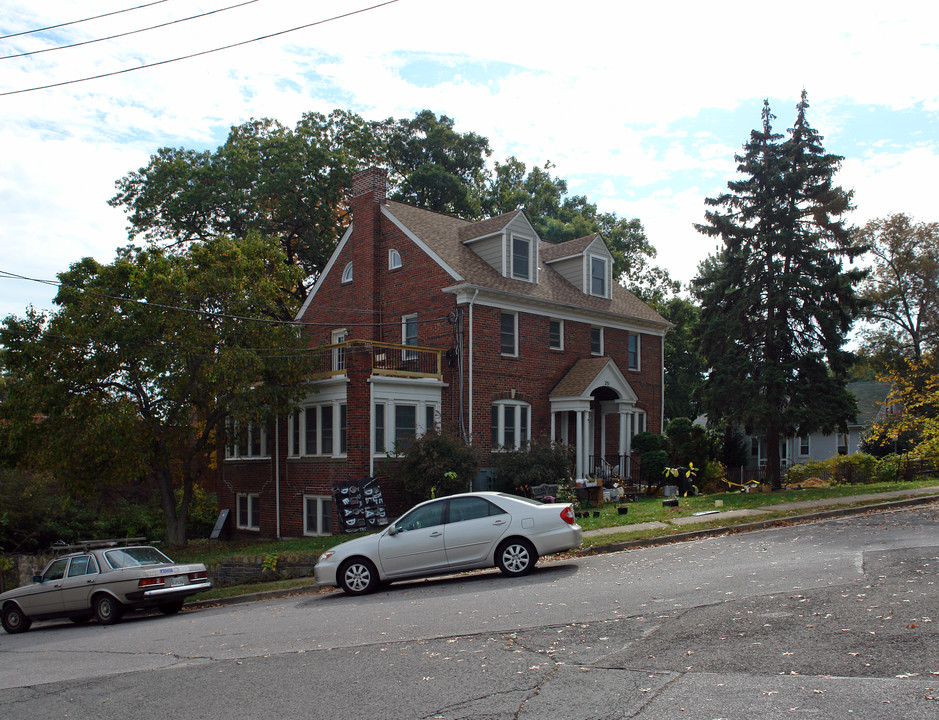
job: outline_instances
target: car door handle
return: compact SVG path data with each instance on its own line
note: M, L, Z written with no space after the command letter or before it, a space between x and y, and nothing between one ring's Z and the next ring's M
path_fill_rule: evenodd
M443 534L439 531L435 531L428 536L433 538L441 536Z
M502 520L497 520L493 522L494 527L495 526L504 525L506 521Z

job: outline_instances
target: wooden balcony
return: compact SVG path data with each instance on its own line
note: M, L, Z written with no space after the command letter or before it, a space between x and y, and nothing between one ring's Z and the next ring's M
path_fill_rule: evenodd
M323 346L315 350L316 367L322 368L313 374L316 379L346 374L348 368L353 367L353 363L365 362L373 375L404 377L424 377L442 380L442 350L411 345L402 345L364 340L350 340L341 343Z

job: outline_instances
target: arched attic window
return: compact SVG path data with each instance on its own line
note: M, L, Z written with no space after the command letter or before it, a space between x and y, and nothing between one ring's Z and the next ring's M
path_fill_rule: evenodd
M389 270L393 270L402 267L402 261L400 253L396 249L390 248L388 255L388 264Z
M353 263L350 261L345 267L342 274L341 281L343 283L350 283L353 279Z

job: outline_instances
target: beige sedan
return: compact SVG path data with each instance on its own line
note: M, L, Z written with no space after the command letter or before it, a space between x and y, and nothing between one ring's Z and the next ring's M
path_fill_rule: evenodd
M7 633L26 632L34 620L68 617L77 624L95 618L101 625L119 622L125 611L130 609L157 608L166 615L179 612L187 596L210 589L212 585L203 564L178 565L156 548L149 546L92 549L63 556L52 560L40 575L34 576L32 584L11 590L0 595L0 620Z

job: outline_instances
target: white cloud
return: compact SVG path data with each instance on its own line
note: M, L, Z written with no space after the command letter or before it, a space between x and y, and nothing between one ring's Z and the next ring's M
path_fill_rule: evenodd
M811 119L833 151L847 156L839 182L856 190L859 219L904 210L923 220L936 219L929 191L935 173L939 90L929 79L939 70L939 46L934 39L939 6L918 1L814 3L810 15L739 1L635 3L478 0L469 7L429 0L403 0L389 6L230 50L85 83L0 98L0 258L0 269L49 278L86 253L106 260L126 238L122 213L106 206L116 179L139 167L161 146L214 147L231 127L254 117L271 117L292 126L304 112L346 107L371 118L406 117L425 107L454 118L459 128L489 137L497 160L513 153L530 167L552 160L557 174L605 209L642 220L664 266L685 281L714 244L690 227L704 216L704 198L722 191L734 172L733 156L759 121L761 98L770 98L782 128L788 126L801 89L807 88L813 105ZM262 0L244 8L104 43L1 62L0 92L53 83L172 58L288 29L368 6L364 0L336 0L328 4L294 0ZM0 55L120 32L220 7L206 0L166 4L44 34L0 41ZM0 34L115 10L115 3L11 0L0 6ZM884 136L850 137L860 104L906 112L905 123L919 123L918 146L898 148ZM428 88L406 81L401 71L414 58L435 58L453 65L453 76ZM0 281L0 313L21 312L29 300L48 306L48 289ZM479 79L479 67L497 67L500 75Z

